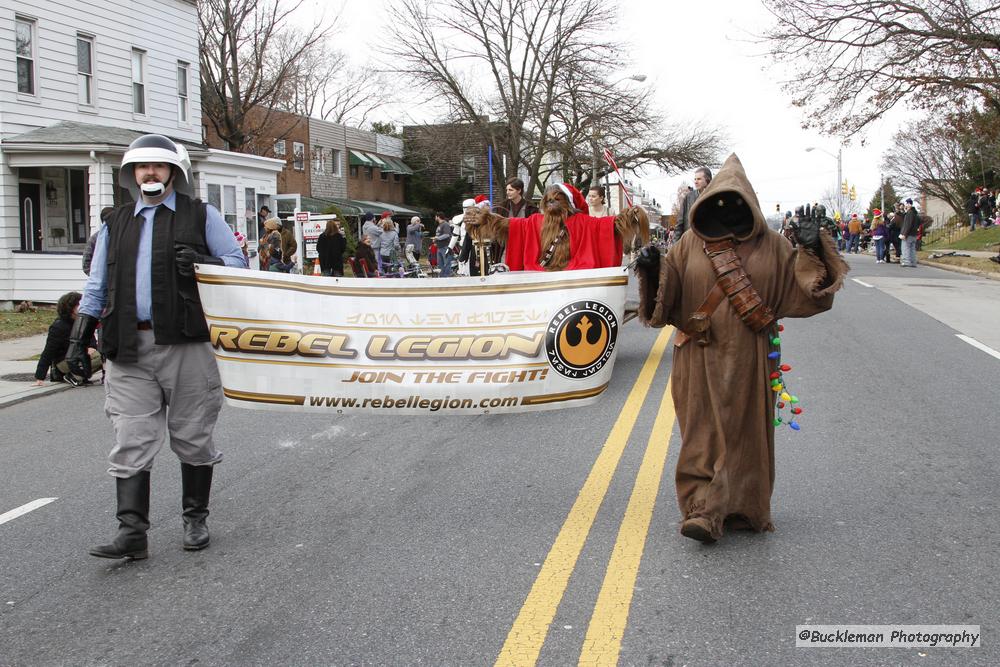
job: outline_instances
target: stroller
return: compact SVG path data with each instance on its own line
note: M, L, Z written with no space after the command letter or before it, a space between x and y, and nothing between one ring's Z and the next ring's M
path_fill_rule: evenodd
M863 229L860 236L859 247L860 252L865 253L869 252L869 250L874 251L874 245L872 242L872 233L870 229Z

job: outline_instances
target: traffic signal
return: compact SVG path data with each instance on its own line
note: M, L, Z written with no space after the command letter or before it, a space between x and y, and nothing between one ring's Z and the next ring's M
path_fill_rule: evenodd
M845 179L842 184L841 192L844 196L848 194L848 183Z
M856 201L857 197L857 195L856 190L854 186L851 186L850 191L850 200L852 201Z

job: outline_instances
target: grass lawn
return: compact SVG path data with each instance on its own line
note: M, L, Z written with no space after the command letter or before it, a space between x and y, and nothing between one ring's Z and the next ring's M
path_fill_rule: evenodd
M56 316L55 307L38 306L38 311L34 313L0 312L0 340L6 340L30 336L46 332Z
M918 254L918 261L928 260L932 262L954 266L958 266L996 275L1000 275L1000 264L992 262L987 258L965 257L942 257L933 259L929 257L930 253L923 251Z
M996 226L992 226L984 229L979 229L966 235L966 236L950 243L945 242L924 246L929 249L938 250L948 249L951 250L980 250L995 251L1000 243L1000 227Z

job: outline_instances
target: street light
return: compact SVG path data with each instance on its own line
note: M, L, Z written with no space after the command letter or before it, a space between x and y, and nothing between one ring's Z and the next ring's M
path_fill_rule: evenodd
M809 152L817 150L833 157L837 160L837 189L834 191L837 192L837 199L838 209L841 214L843 214L843 208L840 190L842 179L842 147L839 147L836 155L824 149L816 147L807 147L804 151Z
M592 119L592 185L598 185L599 178L598 174L599 162L598 140L599 136L596 119ZM607 85L609 88L625 81L643 82L647 79L646 75L640 73L622 77Z

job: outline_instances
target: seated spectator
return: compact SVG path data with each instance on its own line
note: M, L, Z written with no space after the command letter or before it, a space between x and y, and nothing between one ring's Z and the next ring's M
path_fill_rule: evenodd
M63 362L70 343L70 336L82 296L79 292L70 292L61 296L57 303L57 317L49 328L45 346L39 358L35 373L35 386L44 386L44 381L47 373L51 382L68 382L74 385L88 383L93 371L90 357L86 361L82 377L71 375ZM96 341L92 340L87 347L93 349L97 347Z
M363 236L357 247L355 255L355 277L377 277L377 262L374 251L372 247L372 241L370 236Z

